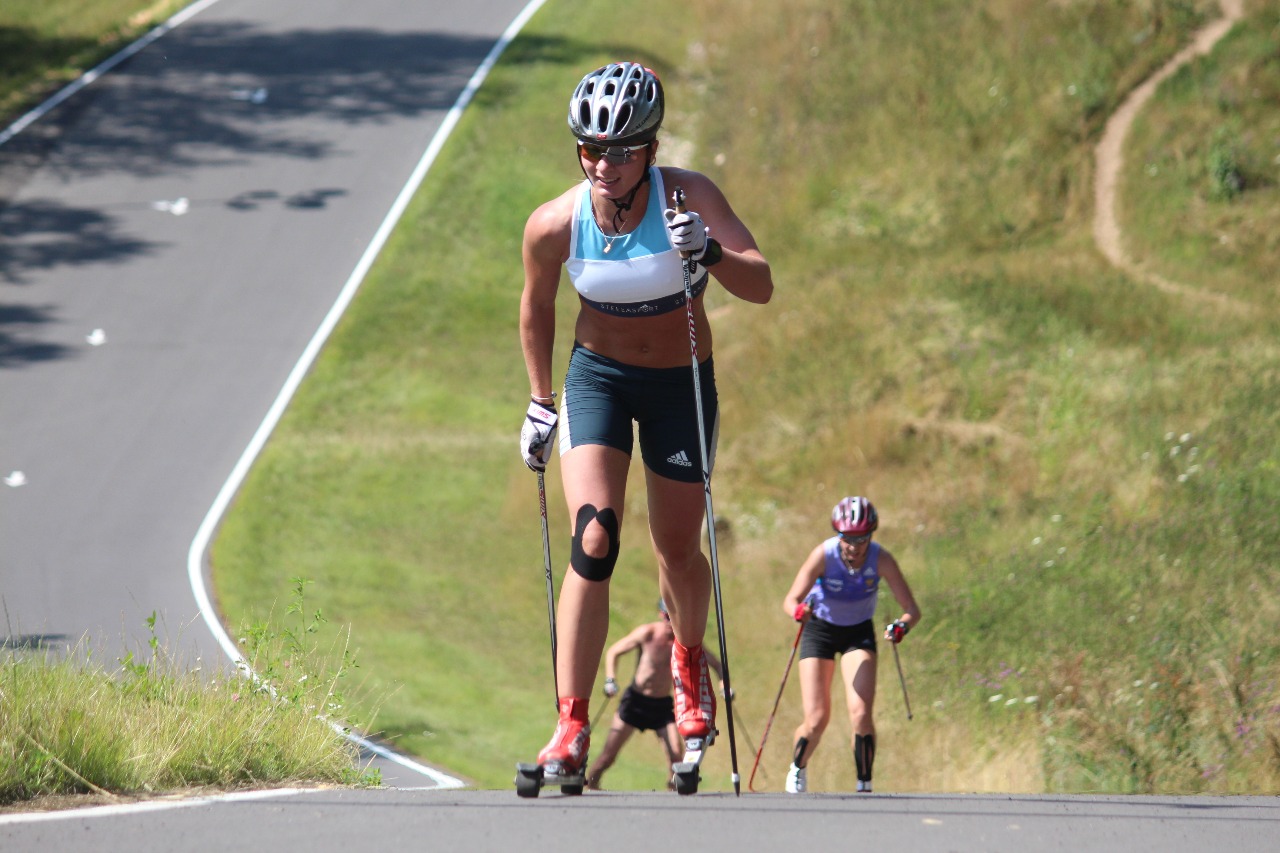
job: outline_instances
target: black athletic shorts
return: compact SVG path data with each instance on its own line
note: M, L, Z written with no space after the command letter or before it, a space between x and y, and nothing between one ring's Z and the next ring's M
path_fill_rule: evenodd
M638 425L641 454L646 466L658 475L681 482L702 482L701 453L691 366L672 368L651 368L628 365L599 355L575 343L566 374L560 421L560 454L580 445L602 445L624 451L630 457L633 447L633 422ZM713 469L718 425L718 409L713 363L710 357L698 366L709 467Z
M878 650L872 619L850 626L840 626L812 616L806 624L802 635L800 647L800 659L817 658L834 660L837 654L843 654L856 649L863 649L874 654Z
M626 688L621 698L618 713L623 722L641 731L651 730L660 732L669 724L675 722L674 701L671 696L661 697L646 696L637 690L633 684Z

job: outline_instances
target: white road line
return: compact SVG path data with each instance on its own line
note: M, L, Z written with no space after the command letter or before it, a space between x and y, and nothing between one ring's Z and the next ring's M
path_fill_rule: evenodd
M336 301L303 352L271 407L214 501L193 539L188 553L187 574L202 617L224 653L237 665L244 659L218 619L204 583L203 562L213 535L233 498L330 334L337 324L458 121L502 53L546 0L530 0L494 45L448 113L342 289ZM0 136L2 145L87 86L176 27L219 1L198 0L90 71L9 126ZM349 731L344 735L360 747L431 779L437 788L465 788L465 783ZM209 800L182 800L162 803L151 802L138 807L114 806L52 814L69 816L108 813L121 808L174 808ZM15 818L0 816L0 824Z
M500 38L471 78L444 120L342 289L336 301L305 349L258 429L222 487L191 544L188 556L188 577L204 620L220 646L234 663L244 659L218 619L204 583L203 562L214 534L232 500L328 338L342 316L455 126L499 57L545 0L530 0ZM432 779L441 788L465 787L465 783L357 735L348 733L348 738L362 747Z
M55 811L19 813L0 815L0 825L19 823L30 823L69 819L103 817L184 808L219 802L267 799L305 793L329 791L333 789L315 788L281 788L267 790L247 791L188 798L168 798L129 803L67 809Z
M108 72L181 24L218 2L218 0L199 0L177 13L142 37L69 84L38 106L18 119L0 134L0 147L23 130Z

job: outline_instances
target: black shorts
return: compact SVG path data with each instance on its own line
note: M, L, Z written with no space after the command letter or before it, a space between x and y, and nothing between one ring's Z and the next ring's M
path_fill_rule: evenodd
M618 449L630 456L633 448L633 422L637 424L642 458L646 466L656 474L680 482L702 482L701 452L691 366L672 368L648 368L629 365L604 357L575 343L566 375L560 422L560 454L580 445L601 445ZM713 469L718 425L718 407L712 358L708 358L698 366L709 468Z
M812 616L804 627L800 647L800 659L817 658L834 660L837 654L843 654L856 649L866 650L874 654L878 650L872 619L850 626L840 626Z
M638 692L633 684L624 691L620 701L618 713L623 722L641 731L651 730L661 732L667 725L675 722L674 703L672 696L660 697L651 697Z

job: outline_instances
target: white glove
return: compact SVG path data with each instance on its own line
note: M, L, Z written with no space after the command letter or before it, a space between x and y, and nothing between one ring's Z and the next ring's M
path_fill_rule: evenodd
M696 261L701 260L707 246L708 230L698 213L694 211L678 212L669 207L664 213L672 247Z
M556 410L531 400L520 436L520 449L526 465L535 472L544 472L551 455L557 429L558 417Z

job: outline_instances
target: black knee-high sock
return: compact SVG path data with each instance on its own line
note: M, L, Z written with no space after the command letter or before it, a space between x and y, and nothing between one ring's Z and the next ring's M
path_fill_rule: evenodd
M854 749L857 777L859 781L870 782L872 778L872 771L875 755L875 735L870 734L866 735L855 735Z
M801 763L808 745L808 739L801 737L796 743L793 758L793 764L798 767L804 767Z

